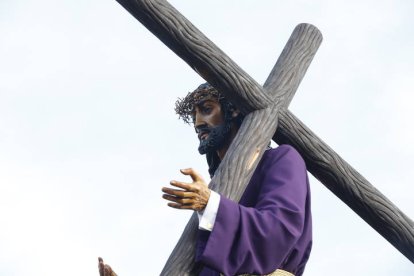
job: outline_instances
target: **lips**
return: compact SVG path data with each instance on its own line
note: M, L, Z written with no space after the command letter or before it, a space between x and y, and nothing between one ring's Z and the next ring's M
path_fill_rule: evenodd
M208 136L212 130L211 128L206 125L200 125L195 128L195 130L198 135L198 138L201 142L201 140L205 140Z
M203 140L207 138L208 134L208 132L202 132L198 134L198 136L199 140Z

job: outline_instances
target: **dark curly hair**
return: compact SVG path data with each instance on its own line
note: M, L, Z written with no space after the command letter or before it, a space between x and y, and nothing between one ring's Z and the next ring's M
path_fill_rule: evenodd
M195 107L203 101L208 100L214 100L220 103L222 112L223 112L225 122L228 123L233 121L239 128L245 116L240 113L237 117L233 118L232 115L233 111L238 109L235 105L227 100L224 95L208 83L205 83L200 85L197 89L192 92L189 92L186 97L182 98L178 98L175 104L175 111L184 122L188 124L194 123L194 113ZM209 166L209 171L211 178L221 162L216 152L210 152L206 154L207 162Z
M186 97L182 98L178 98L175 104L175 111L184 122L188 124L194 123L194 113L195 107L203 101L208 100L214 100L219 102L224 115L224 119L230 119L233 111L237 109L237 107L226 99L223 94L216 89L208 83L205 83L200 85L197 89L192 92L189 92ZM237 126L240 126L244 117L241 113L238 117L234 118Z

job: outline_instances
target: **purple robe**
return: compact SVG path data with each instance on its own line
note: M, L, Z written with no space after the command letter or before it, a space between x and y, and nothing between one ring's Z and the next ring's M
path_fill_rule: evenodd
M310 205L310 193L306 167L302 158L294 148L288 145L282 145L277 148L266 151L256 169L239 203L230 200L221 195L220 202L215 223L211 232L199 229L196 254L196 261L201 262L204 267L200 275L204 276L224 274L224 275L253 274L268 274L279 268L290 272L297 276L302 274L310 253L312 244L312 227Z

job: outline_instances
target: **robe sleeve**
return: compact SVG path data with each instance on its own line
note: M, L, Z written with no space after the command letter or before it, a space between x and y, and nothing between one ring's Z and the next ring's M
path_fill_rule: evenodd
M221 195L219 207L215 223L211 233L201 233L201 249L196 259L209 267L226 275L235 275L244 273L261 274L266 274L280 268L301 235L304 227L306 198L308 190L306 168L303 159L292 147L285 147L278 151L271 150L259 172L264 177L259 177L261 183L248 183L260 189L255 207L245 207Z

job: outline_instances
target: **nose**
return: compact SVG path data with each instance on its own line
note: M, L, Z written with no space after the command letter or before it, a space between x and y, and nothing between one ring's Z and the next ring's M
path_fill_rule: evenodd
M196 129L196 131L198 127L204 125L206 125L206 123L204 119L204 116L199 112L198 108L196 108L194 116L194 126Z

